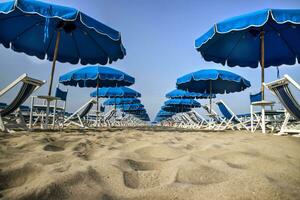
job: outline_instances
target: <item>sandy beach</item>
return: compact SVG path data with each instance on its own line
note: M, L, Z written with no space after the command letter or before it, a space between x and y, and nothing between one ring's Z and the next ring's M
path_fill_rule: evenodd
M71 130L63 132L44 132L22 133L1 135L0 144L0 193L1 199L31 199L86 199L108 200L113 199L252 199L300 199L300 138L282 137L277 136L228 131L219 133L155 128L139 128L135 129L117 129L93 131L86 130L82 131Z

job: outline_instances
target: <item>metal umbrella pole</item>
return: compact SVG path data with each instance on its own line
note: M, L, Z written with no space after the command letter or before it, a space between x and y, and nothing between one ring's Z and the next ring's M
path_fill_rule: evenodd
M56 42L55 44L54 55L53 60L51 73L50 77L50 81L48 93L48 96L46 100L47 101L46 116L46 122L45 126L46 130L48 128L49 116L51 97L52 88L53 80L55 69L57 57L59 47L60 37L61 33L59 29L57 32Z
M260 35L261 43L261 87L262 99L260 100L264 101L265 100L264 85L263 86L264 82L264 64L265 60L264 39L264 31L262 31ZM265 133L266 132L265 127L265 109L264 105L260 106L262 107L261 116L262 120L262 133Z
M99 96L98 92L99 84L99 80L97 77L97 84L96 88L97 92L96 91L97 98L96 96L97 100L97 104L96 115L96 126L97 128L100 123L99 122Z
M265 98L264 89L264 84L263 86L264 80L264 69L265 55L264 50L265 52L264 47L264 31L262 31L260 36L261 42L261 84L262 100L266 99Z
M210 97L209 95L210 103L210 108L209 111L211 115L212 105L212 82L210 79Z

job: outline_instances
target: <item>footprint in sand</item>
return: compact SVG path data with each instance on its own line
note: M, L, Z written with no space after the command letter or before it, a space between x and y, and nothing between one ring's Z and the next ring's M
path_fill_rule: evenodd
M205 145L203 148L204 151L209 150L211 150L220 149L224 147L220 144L207 144L209 145Z
M123 160L129 169L130 170L127 169L123 171L123 177L125 186L135 189L140 188L150 188L155 187L160 185L165 180L162 180L161 173L162 163L158 162L143 161L139 161L130 159Z
M45 137L40 140L42 143L49 143L57 141L56 140L56 138L52 137Z
M60 151L64 151L65 149L63 147L52 144L49 144L43 147L45 148L42 148L46 151L51 151L55 152Z
M57 154L47 155L45 157L41 157L37 159L32 160L31 162L34 163L39 163L43 165L49 165L62 162L65 160L65 155L61 154L59 154L55 153Z
M0 190L3 190L11 188L18 187L26 183L28 179L34 179L38 174L40 172L40 168L36 167L34 167L30 164L26 164L23 166L15 169L11 169L7 171L1 171L0 174Z
M86 142L81 142L76 145L73 149L74 153L76 156L81 158L85 160L89 160L91 155L91 148L92 150L91 146L92 144L88 141Z
M127 141L128 140L124 137L116 137L115 140L119 143L126 143Z
M128 166L134 170L139 171L156 170L157 170L161 169L162 165L163 164L159 162L137 161L130 159L126 159L125 162Z
M191 163L185 165L179 168L176 177L175 182L180 183L190 184L197 185L206 185L224 182L224 181L228 180L228 177L225 172L216 169L205 165L200 165L196 163L191 162Z
M22 199L38 200L43 199L73 199L76 197L75 199L98 199L102 196L103 192L102 185L101 187L102 181L100 175L96 170L91 167L87 167L87 169L82 171L78 171L65 175L61 175L59 178L47 183L40 186L39 188L26 191L25 194L22 194Z
M167 145L158 145L156 146L152 145L154 146L149 146L140 148L134 151L143 158L155 159L163 161L168 160L174 159L179 157L183 155L183 153L180 149L171 147Z
M230 167L236 169L247 169L247 167L243 165L239 164L237 164L229 162L224 162Z
M54 172L57 172L61 173L67 171L71 166L71 164L65 165L67 164L60 164L62 165L58 167L53 169Z
M261 156L259 152L253 151L245 151L243 152L240 151L236 152L230 152L223 154L218 155L213 157L213 159L216 159L223 160L229 167L237 169L245 169L249 168L253 162Z
M188 144L187 145L186 144L184 148L188 150L191 150L195 147L193 146L194 145Z

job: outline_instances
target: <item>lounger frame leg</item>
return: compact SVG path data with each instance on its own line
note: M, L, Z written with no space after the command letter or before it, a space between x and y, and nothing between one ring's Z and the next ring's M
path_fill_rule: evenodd
M287 112L285 112L285 118L280 130L279 135L281 135L288 134L284 131L287 129L287 125L290 118L290 114Z
M265 118L265 108L266 107L262 106L262 111L261 116L262 114L261 118L262 124L262 133L265 134L266 133Z
M20 121L16 122L20 124L25 127L27 128L25 129L28 129L27 124L26 126L25 120L20 110L21 109L18 109L17 114L17 115L16 119Z
M6 132L6 128L5 127L4 122L1 116L0 117L0 129L2 132Z
M34 99L34 97L31 97L31 103L30 114L29 125L29 129L32 129L33 113Z
M250 110L251 124L251 131L253 134L254 130L254 124L253 126L254 122L253 109L253 105L250 105Z

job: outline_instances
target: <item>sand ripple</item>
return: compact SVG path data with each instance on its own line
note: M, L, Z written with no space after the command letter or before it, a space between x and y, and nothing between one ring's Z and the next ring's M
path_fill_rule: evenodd
M201 199L299 199L300 193L300 140L296 138L270 136L266 135L231 132L214 133L195 131L186 132L176 129L142 128L138 129L103 129L95 131L87 130L70 130L58 133L26 133L0 136L0 200L32 200L61 199L110 200L123 200L158 199L162 200Z

